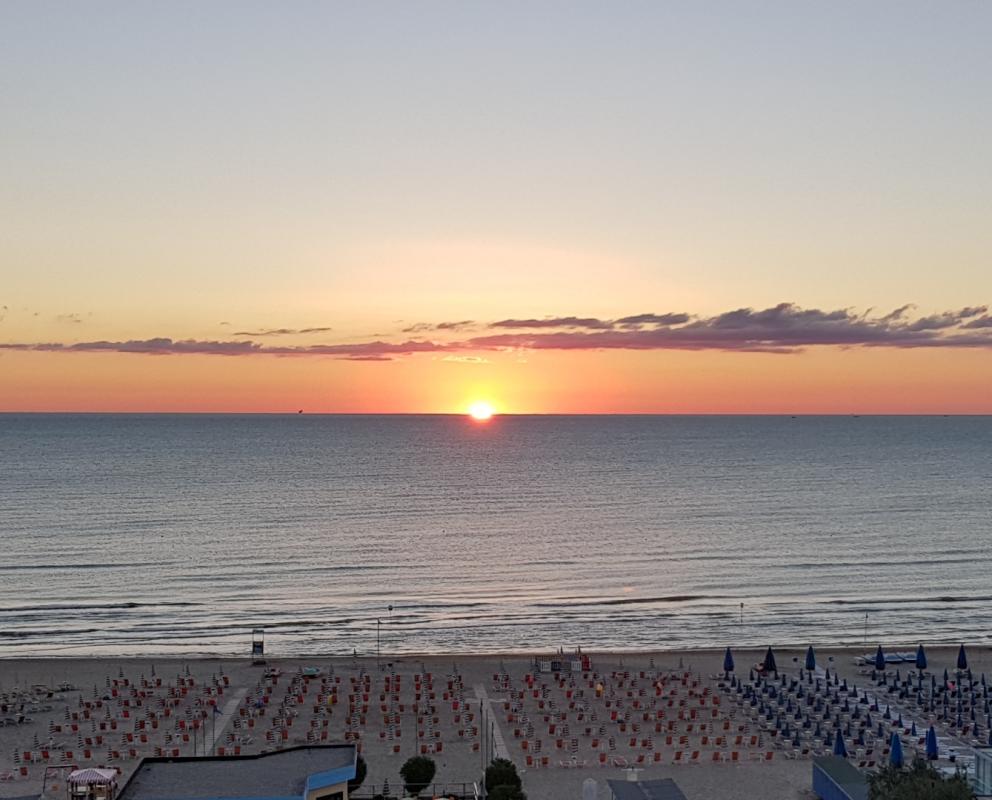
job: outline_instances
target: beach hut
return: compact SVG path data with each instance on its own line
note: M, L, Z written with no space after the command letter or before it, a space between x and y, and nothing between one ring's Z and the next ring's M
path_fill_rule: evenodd
M866 776L854 766L844 759L833 756L822 756L813 759L812 787L816 797L826 800L868 800L868 782Z
M70 800L114 800L117 793L117 770L89 768L72 771L67 778L67 792Z

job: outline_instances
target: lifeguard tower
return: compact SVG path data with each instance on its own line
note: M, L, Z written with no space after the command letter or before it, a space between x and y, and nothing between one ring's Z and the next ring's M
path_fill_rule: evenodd
M565 672L576 673L587 672L591 670L591 660L588 655L582 654L581 649L577 648L573 653L565 653L561 648L557 654L540 656L535 659L533 665L535 671L543 673L558 673Z
M253 666L260 666L266 664L264 652L264 630L259 628L253 629L252 634L251 657Z

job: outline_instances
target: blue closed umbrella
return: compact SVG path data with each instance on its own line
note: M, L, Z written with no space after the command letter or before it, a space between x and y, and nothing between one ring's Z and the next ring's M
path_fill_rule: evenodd
M816 663L814 650L811 644L806 652L804 668L811 671L816 669Z
M927 667L927 661L925 651L923 645L920 644L917 651L915 664L917 669L921 671L925 670Z
M882 649L880 645L879 645L876 652L875 661L875 669L880 671L884 671L886 666L885 657Z
M916 726L915 721L913 721L911 727L911 734L913 737L917 737L918 735Z
M967 659L963 642L959 649L957 659L957 669L963 671L968 669Z
M939 753L936 733L933 726L931 725L928 730L926 736L925 749L925 753L928 760L937 760Z
M902 768L904 760L901 742L897 732L893 732L890 745L890 761L891 765L897 768Z
M777 666L772 648L769 645L763 663L763 669L766 674L772 672L777 673Z
M844 740L840 730L837 730L833 750L834 755L844 758L848 755Z
M946 690L949 680L949 674L947 669L945 668L943 675L944 687Z
M726 649L724 659L723 666L725 673L734 672L734 661L730 647L728 646Z

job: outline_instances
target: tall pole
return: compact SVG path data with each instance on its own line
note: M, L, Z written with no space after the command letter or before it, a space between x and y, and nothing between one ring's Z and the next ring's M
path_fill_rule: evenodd
M377 618L377 663L381 668L381 646L380 635L381 619Z
M740 623L742 626L743 622L743 614L744 604L742 601L740 604Z
M867 610L865 613L865 621L864 640L864 644L867 648L868 630L868 625L869 613Z

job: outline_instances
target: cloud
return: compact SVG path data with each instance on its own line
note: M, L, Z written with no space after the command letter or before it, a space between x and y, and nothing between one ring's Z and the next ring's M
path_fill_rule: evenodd
M56 316L56 320L63 323L80 324L83 322L83 315L76 313L67 313L65 314L60 314Z
M955 311L949 311L924 317L913 322L907 327L911 330L939 330L954 327L971 318L983 314L988 310L986 306L968 307Z
M433 331L456 331L468 329L475 325L474 320L464 320L460 321L451 321L436 323L417 323L401 330L404 333L421 333Z
M385 337L351 343L299 345L265 344L250 340L199 340L162 337L121 341L97 341L74 343L0 343L0 349L70 353L85 352L111 352L152 355L199 355L308 357L321 356L351 360L382 361L422 353L440 353L445 360L478 361L480 351L584 350L714 350L745 353L791 354L816 346L916 348L992 348L992 319L983 305L914 318L908 316L908 306L878 317L845 309L833 310L807 309L788 302L763 309L739 308L708 317L692 317L684 313L635 315L611 321L580 317L557 317L540 320L536 329L527 327L536 320L503 320L490 326L503 331L446 342L414 338L391 342Z
M827 311L803 308L791 303L782 303L765 309L740 308L707 318L693 319L685 324L643 329L593 331L561 331L518 334L500 334L474 338L467 343L477 348L548 349L562 350L585 349L616 349L639 350L668 349L695 350L715 349L745 352L787 353L811 346L968 347L992 347L992 336L947 333L947 329L960 328L963 321L982 312L982 307L968 308L914 320L905 319L906 308L875 318L846 309Z
M612 322L593 318L582 318L569 316L567 317L552 317L541 319L506 319L491 323L489 328L525 329L570 328L608 329L612 327Z
M647 325L660 326L667 326L683 324L687 322L691 319L690 315L683 313L672 313L662 314L645 313L621 318L614 321L614 325L624 327L635 327Z
M462 363L477 364L486 363L490 363L489 360L483 357L471 355L460 355L450 354L445 356L440 360L445 362Z
M334 329L330 327L310 327L297 329L289 328L267 329L256 331L236 331L232 335L239 336L264 337L290 335L304 335L329 332ZM225 326L228 323L220 323Z

